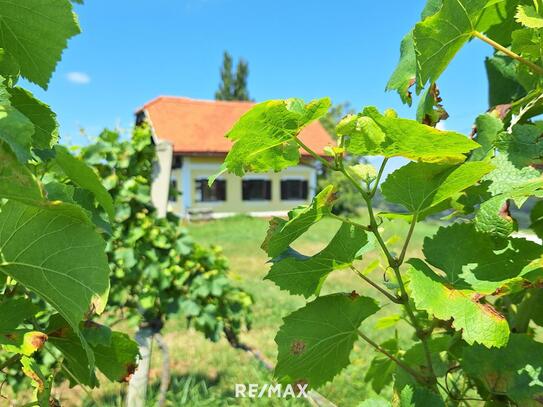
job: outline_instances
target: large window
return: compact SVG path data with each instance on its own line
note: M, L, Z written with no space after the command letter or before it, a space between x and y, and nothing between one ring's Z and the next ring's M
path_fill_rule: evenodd
M248 180L242 180L242 199L245 201L254 201L271 200L271 181L263 179L252 179Z
M218 179L214 182L212 186L208 186L208 182L207 178L196 179L196 193L195 200L198 202L211 202L226 201L226 181Z
M288 180L281 180L281 200L307 200L308 196L308 181L300 179L292 179Z

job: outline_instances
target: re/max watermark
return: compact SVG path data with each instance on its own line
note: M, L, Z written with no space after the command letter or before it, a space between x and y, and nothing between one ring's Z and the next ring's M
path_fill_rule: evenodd
M308 384L300 383L283 385L279 384L268 384L270 383L258 384L253 383L247 384L235 384L235 398L262 398L266 397L271 398L273 397L278 398L286 398L290 397L301 398L308 398Z

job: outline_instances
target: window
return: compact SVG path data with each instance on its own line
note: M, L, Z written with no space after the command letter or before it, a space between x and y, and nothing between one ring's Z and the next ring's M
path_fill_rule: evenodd
M216 179L212 186L208 186L208 182L207 178L196 179L196 191L195 200L198 202L209 202L226 201L226 180Z
M281 180L281 200L307 200L308 196L308 181L300 179L294 179L290 180Z
M178 187L177 180L173 179L171 179L170 182L169 192L169 196L168 198L170 202L177 202L179 193L180 193Z
M245 201L271 200L271 181L263 179L253 179L249 180L242 180L242 199Z

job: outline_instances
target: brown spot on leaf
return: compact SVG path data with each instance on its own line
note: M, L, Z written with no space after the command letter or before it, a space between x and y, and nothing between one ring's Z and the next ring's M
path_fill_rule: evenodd
M48 337L45 333L37 332L31 335L30 341L31 345L37 350L42 348L45 343L48 339Z
M124 376L122 377L120 381L123 382L129 382L137 367L138 366L134 363L129 363L126 368L126 372Z
M52 337L63 338L68 336L70 331L70 328L66 326L58 328L54 331L50 332L49 335L50 336Z
M484 311L497 319L502 320L506 319L505 318L502 314L497 311L494 307L489 304L480 304Z
M496 113L499 118L503 120L508 113L511 109L512 104L499 104L501 105L496 105L494 108L493 113Z
M290 350L293 355L298 355L304 352L306 348L306 344L305 341L301 340L295 340L292 344Z
M349 298L352 300L359 298L361 296L355 291L357 290L353 290L349 295Z
M510 203L508 199L501 208L499 212L499 216L507 220L508 221L512 221L512 219L510 211Z

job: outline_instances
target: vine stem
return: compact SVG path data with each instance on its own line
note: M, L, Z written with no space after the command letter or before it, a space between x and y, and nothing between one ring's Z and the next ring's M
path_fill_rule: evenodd
M376 180L374 181L375 183L370 193L370 198L372 198L375 196L378 186L383 174L385 168L388 161L388 157L385 157L382 162L380 166Z
M331 212L328 216L332 218L340 221L363 229L367 231L370 231L370 228L368 226L360 224L360 223L352 221L348 219L341 216L336 215L332 213Z
M477 31L473 31L472 34L475 37L479 39L508 56L512 58L529 67L533 71L538 74L543 76L543 67L539 66L528 60L527 60L514 52Z
M397 304L401 304L402 302L403 301L399 298L391 294L384 289L366 276L361 272L353 266L349 267L362 279L380 292L384 295L391 301Z
M306 151L313 157L317 160L321 162L324 166L328 168L332 168L331 164L325 159L318 154L313 150L310 148L297 137L293 137L296 142L300 147Z
M419 373L403 362L397 358L375 342L368 337L359 330L357 332L360 337L369 344L373 347L379 352L383 354L419 381L424 384L426 384L425 379Z
M395 259L390 252L379 231L377 221L373 210L372 199L352 177L341 167L340 169L354 185L358 186L366 203L370 220L370 229L376 238L386 257L390 266L393 270L399 285L402 300L402 304L416 332L417 336L422 343L429 371L434 382L437 382L427 338L418 321L411 307L406 289L400 271L400 267L402 263L410 241L413 234L417 218L415 215L402 250L402 254L400 259Z

